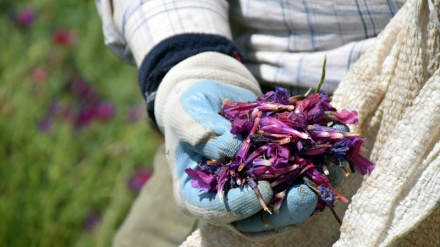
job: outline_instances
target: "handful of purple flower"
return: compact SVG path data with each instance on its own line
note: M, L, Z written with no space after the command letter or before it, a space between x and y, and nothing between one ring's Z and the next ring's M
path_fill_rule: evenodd
M330 166L338 166L346 176L351 172L357 171L363 175L371 172L376 165L360 155L364 139L360 139L358 133L351 132L346 124L358 124L357 112L345 110L337 111L331 104L331 99L325 91L307 96L291 96L285 89L277 87L275 91L271 91L258 97L254 102L229 102L225 100L221 114L232 123L231 133L242 136L243 142L235 157L227 157L223 160L213 160L203 159L195 170L191 169L186 169L187 174L191 177L193 187L202 189L206 192L216 191L222 201L224 191L247 184L253 188L259 198L264 210L270 212L270 208L277 213L286 197L287 190L297 183L305 183L319 195L318 204L316 210L321 211L327 206L333 211L334 199L347 202L346 198L339 194L331 185L328 178ZM268 181L272 187L274 195L268 206L264 203L258 190L257 183L261 180ZM335 214L336 219L341 223L339 219Z

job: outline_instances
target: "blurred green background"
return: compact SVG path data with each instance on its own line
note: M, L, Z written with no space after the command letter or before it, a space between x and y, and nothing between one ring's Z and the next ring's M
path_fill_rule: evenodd
M104 44L101 23L93 1L75 0L37 0L31 1L0 1L0 127L0 246L14 247L47 246L110 246L112 239L140 188L148 179L152 171L151 165L155 149L162 140L150 127L146 119L144 103L137 84L137 71L135 67L126 64L114 56Z

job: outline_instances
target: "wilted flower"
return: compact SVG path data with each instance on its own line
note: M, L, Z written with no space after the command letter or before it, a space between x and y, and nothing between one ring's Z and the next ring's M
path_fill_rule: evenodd
M331 104L331 99L326 92L322 92L305 97L301 96L290 97L288 91L279 87L275 90L262 95L253 102L230 102L226 99L222 111L224 117L230 121L232 128L231 133L238 135L243 139L242 144L234 157L223 161L217 161L215 166L206 164L211 161L204 158L196 169L186 169L186 173L190 176L193 187L202 189L206 192L217 191L221 200L228 189L242 186L246 183L253 188L265 211L269 211L269 207L263 202L258 190L258 181L264 180L270 183L275 195L268 205L278 212L289 188L296 184L304 182L320 196L316 210L321 210L325 207L330 207L334 215L333 204L335 199L344 202L349 202L332 187L326 174L328 174L327 165L339 165L340 161L349 161L363 175L374 170L374 164L360 155L363 140L358 138L359 134L350 132L346 124L358 124L357 112L345 110L338 112ZM339 218L335 215L336 219L340 222Z
M191 177L191 183L194 188L197 188L202 189L206 192L208 192L216 190L216 186L218 185L218 181L220 176L220 168L217 164L212 164L208 165L205 160L205 162L200 162L199 166L194 170L189 168L185 170L187 174Z
M253 124L250 120L246 119L238 119L232 122L232 124L231 133L235 134L239 134L243 133L247 131L251 128Z
M356 139L353 145L350 150L349 152L348 150L346 157L349 162L353 164L354 168L362 175L368 174L372 171L374 170L375 166L376 165L364 157L360 155L360 151L361 153L363 149L362 146L363 144L365 139Z
M299 131L294 128L289 126L278 120L272 117L268 116L261 118L261 125L260 130L265 131L262 133L283 134L288 134L292 136L292 137L304 139L310 139L309 135L307 133Z
M285 105L289 105L290 103L289 101L290 97L290 93L285 89L280 87L276 87L275 91L270 91L264 94L263 94L256 99L256 102L264 102L277 103Z
M345 124L353 124L357 125L358 123L358 121L357 117L358 113L355 111L349 111L345 109L341 110L343 111L337 112L333 111L329 111L325 112L327 117L332 121L336 121Z
M333 206L335 198L335 195L332 190L327 187L323 186L324 185L320 185L318 186L320 193L320 199L325 202L327 206Z

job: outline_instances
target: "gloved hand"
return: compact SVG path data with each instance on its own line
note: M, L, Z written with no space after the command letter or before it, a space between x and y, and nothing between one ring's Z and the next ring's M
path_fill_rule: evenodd
M268 224L266 227L261 218L261 214L255 214L252 216L243 220L232 223L240 231L250 233L275 230L281 231L281 228L288 228L283 230L286 231L290 228L294 228L302 224L306 220L307 220L314 211L318 201L318 195L310 189L307 185L303 184L295 185L287 191L287 196L279 210L279 213L274 213L272 214L264 213ZM328 177L329 181L333 187L337 187L345 177L338 165L334 165L329 168L329 175Z
M165 143L168 162L173 175L175 200L183 211L216 225L223 225L234 222L238 229L244 231L258 231L267 230L262 225L260 214L261 206L254 191L249 187L230 189L222 202L215 193L206 193L201 190L192 187L190 177L186 174L185 169L190 168L195 169L202 157L214 159L221 159L227 156L233 158L242 141L230 133L231 126L229 122L218 114L225 97L232 101L253 101L261 94L258 83L244 66L239 61L223 54L211 52L205 52L189 58L181 62L170 70L162 81L157 93L155 107L155 114L158 125L165 136ZM317 205L317 195L304 184L293 188L288 192L286 210L282 210L279 215L273 214L269 220L272 229L288 225L299 225L311 215ZM273 193L268 182L261 181L257 184L264 200L267 204L272 198Z
M223 202L213 193L205 193L199 189L193 188L190 179L184 170L188 168L196 168L202 157L221 159L227 156L233 158L242 141L230 133L231 126L228 120L218 114L225 98L235 101L246 101L255 100L260 93L259 85L243 65L235 59L219 53L206 52L184 60L170 70L162 81L157 93L155 105L155 114L159 128L164 133L167 158L173 177L175 198L178 204L183 211L216 225L222 225L248 217L262 209L253 189L247 187L230 190ZM269 202L272 197L272 192L269 183L260 183L259 188L265 201Z

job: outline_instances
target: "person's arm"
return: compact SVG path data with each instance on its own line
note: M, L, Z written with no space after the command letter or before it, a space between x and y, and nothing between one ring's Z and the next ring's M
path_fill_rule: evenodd
M148 116L155 122L154 109L155 98L157 89L164 76L174 65L187 58L205 51L213 51L231 56L241 61L241 55L237 46L232 42L228 19L228 5L226 1L126 1L96 0L97 6L102 20L106 45L119 57L125 61L136 64L139 69L139 84L147 103Z
M168 161L174 180L174 191L176 200L182 210L192 215L218 225L236 222L249 217L262 209L254 192L246 187L233 189L228 192L227 200L222 201L213 193L206 193L192 187L190 180L184 171L187 168L195 168L202 156L217 159L234 156L242 140L230 133L230 123L218 115L222 102L227 98L233 101L254 101L261 91L257 82L249 71L241 62L242 58L239 48L231 41L228 20L228 6L225 1L149 1L142 4L136 3L131 4L113 1L114 6L110 7L108 2L98 2L98 6L106 10L101 12L104 22L104 34L109 35L105 28L110 26L109 30L118 31L114 38L106 38L107 41L116 40L114 44L108 43L117 53L128 58L132 57L139 68L139 83L147 102L148 113L164 135ZM317 195L305 185L293 189L289 192L285 203L291 205L277 215L269 216L272 223L270 229L299 225L312 214L317 202ZM243 231L259 231L266 230L262 222L243 221L234 224ZM259 182L259 188L263 198L267 202L273 197L269 183ZM288 215L297 220L285 222Z

